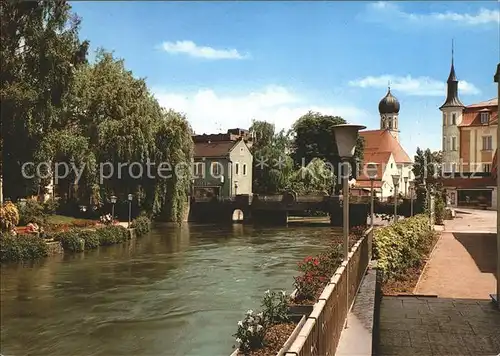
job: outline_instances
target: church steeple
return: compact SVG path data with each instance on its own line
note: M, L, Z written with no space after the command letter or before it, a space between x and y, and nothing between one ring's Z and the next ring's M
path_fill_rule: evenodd
M445 102L440 108L440 109L448 107L465 107L461 102L458 97L458 82L455 71L454 64L454 45L452 40L452 47L451 66L450 73L447 82L447 97Z

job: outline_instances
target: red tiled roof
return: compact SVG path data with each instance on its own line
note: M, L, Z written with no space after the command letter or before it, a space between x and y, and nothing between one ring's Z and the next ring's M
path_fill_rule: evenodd
M490 111L490 120L489 125L498 124L498 98L494 98L489 100L467 106L464 110L462 121L460 125L461 127L474 126L486 126L480 122L480 113Z
M396 163L410 163L412 162L410 158L398 141L396 140L388 130L370 130L366 131L361 131L360 135L364 138L365 144L364 154L366 155L370 153L392 153ZM370 161L365 160L366 163Z
M481 102L473 104L466 106L466 108L476 108L493 106L497 106L498 104L498 98L493 98L486 101Z
M194 146L194 157L223 157L228 155L231 150L238 142L236 141L218 141L216 142L196 142Z
M475 110L471 111L469 110L465 110L463 116L461 124L459 125L460 127L479 126L485 126L488 124L482 124L480 121L480 114L483 110ZM490 112L490 118L489 125L493 125L498 124L498 111L492 110Z
M364 152L364 159L363 164L358 168L360 169L358 178L356 179L363 181L369 181L370 179L367 173L368 163L376 163L377 171L377 175L376 180L381 180L383 176L384 170L391 155L391 152Z

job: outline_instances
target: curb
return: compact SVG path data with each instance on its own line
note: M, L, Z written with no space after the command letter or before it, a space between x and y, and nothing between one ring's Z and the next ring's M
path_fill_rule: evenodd
M427 269L429 262L432 258L434 254L438 244L440 241L443 235L442 233L445 231L441 231L440 234L440 235L435 244L431 252L428 257L425 265L413 290L413 294L415 295L419 294L417 293L416 292L418 288Z

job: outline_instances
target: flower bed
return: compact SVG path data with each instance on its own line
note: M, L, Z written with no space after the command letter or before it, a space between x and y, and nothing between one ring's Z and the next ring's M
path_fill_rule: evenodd
M374 233L374 258L377 259L377 267L383 276L383 291L388 294L411 293L425 264L426 260L437 240L437 235L431 227L428 215L421 214L413 217L401 220L394 224L378 229Z
M352 267L346 271L346 262L342 262L342 249L338 244L333 244L328 247L325 252L317 256L309 256L299 263L298 267L301 274L295 278L295 290L289 298L284 292L278 298L276 293L267 291L262 304L265 310L261 315L249 310L244 320L238 322L238 330L235 336L239 345L233 355L248 355L255 356L284 354L293 343L307 322L309 316L318 303L324 302L332 292L331 285L344 284L347 289L348 279L353 278L348 290L354 289L351 293L355 294L368 264L369 255L367 239L363 239L365 232L364 228L353 228L350 243L352 251L348 257L358 264L364 263L364 268ZM341 298L337 300L347 305L348 301ZM349 299L349 303L354 300L354 295ZM361 258L361 254L366 257Z

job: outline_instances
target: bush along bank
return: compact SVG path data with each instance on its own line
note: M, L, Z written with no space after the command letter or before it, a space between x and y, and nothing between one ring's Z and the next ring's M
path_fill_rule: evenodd
M143 236L149 232L151 228L151 221L148 217L144 216L139 216L131 222L131 228L133 228L137 237Z
M278 293L267 291L262 302L263 309L261 313L256 313L251 310L247 312L244 319L238 322L238 329L235 335L238 346L233 355L249 355L254 356L275 355L287 348L286 344L294 339L295 335L299 332L308 315L319 298L324 289L343 261L342 245L336 242L328 246L323 253L317 256L309 256L297 264L300 274L294 280L295 290L290 297L283 291ZM365 228L360 227L351 228L350 248L365 235Z
M385 294L404 293L411 293L418 280L419 276L429 254L437 241L437 233L431 228L429 216L423 214L401 220L394 224L374 230L373 251L373 258L377 260L377 268L383 275L383 289Z
M67 230L53 233L48 236L52 240L60 243L64 253L81 252L95 249L101 246L108 246L124 242L131 239L131 235L127 228L117 225L110 225L93 229L71 228ZM0 235L0 262L10 262L34 260L48 256L49 252L49 248L46 240L34 234L21 234L15 235L5 232ZM147 217L143 216L136 219L132 222L131 226L135 228L136 237L142 236L150 231L151 222Z

